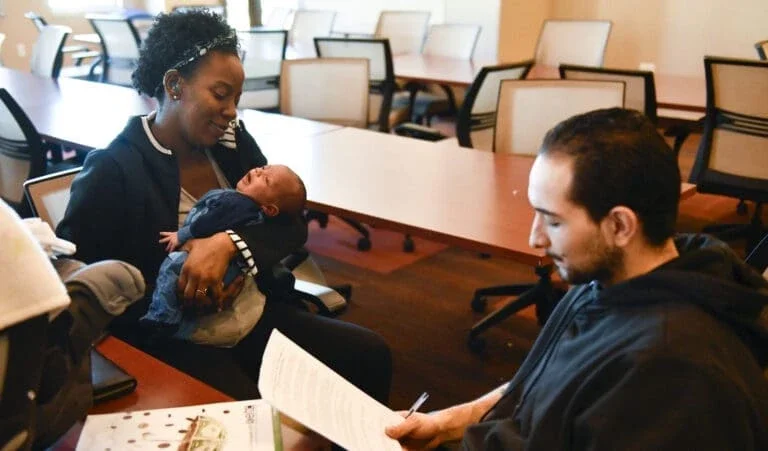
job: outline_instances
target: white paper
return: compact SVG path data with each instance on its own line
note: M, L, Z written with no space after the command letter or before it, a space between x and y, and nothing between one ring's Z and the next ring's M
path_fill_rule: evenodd
M263 356L258 386L262 397L279 411L341 446L351 451L401 450L399 443L385 435L384 431L387 426L398 424L405 419L360 390L327 367L275 329L272 333Z
M271 406L262 400L227 402L177 408L160 409L88 416L80 436L77 446L78 451L103 450L156 450L160 449L177 450L191 423L199 415L213 418L224 426L226 435L221 447L216 449L238 451L275 451L275 443L272 410Z

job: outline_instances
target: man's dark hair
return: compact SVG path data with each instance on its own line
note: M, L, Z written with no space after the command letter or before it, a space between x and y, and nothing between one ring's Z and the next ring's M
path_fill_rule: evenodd
M162 101L164 96L163 78L167 71L186 61L199 49L204 48L208 51L217 51L238 55L238 40L233 30L221 16L205 9L194 9L182 11L158 14L146 38L142 43L137 67L132 75L132 82L140 93L145 93ZM200 63L206 56L202 55L185 64L176 67L184 78L193 75Z
M681 179L675 154L657 131L653 123L640 112L617 108L594 111L572 117L558 124L546 134L540 151L541 155L566 155L573 158L573 177L569 197L575 204L584 206L593 221L598 222L604 218L612 208L622 205L632 209L641 220L643 233L651 245L660 245L673 235L677 217Z

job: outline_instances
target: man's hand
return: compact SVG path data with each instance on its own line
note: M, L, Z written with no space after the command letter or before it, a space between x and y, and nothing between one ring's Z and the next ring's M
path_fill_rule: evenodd
M178 234L177 232L160 232L161 239L158 241L162 244L166 244L165 250L169 253L177 249L179 245Z
M435 414L412 413L404 422L397 425L386 428L385 433L390 437L399 441L405 450L412 450L431 449L436 447L444 441L439 421ZM408 411L402 411L398 414L405 416Z
M184 308L189 308L199 311L218 311L227 307L242 289L244 280L242 276L237 278L224 290L223 283L223 278L230 260L232 259L237 251L235 246L226 232L221 232L206 238L188 240L183 247L189 254L182 268L179 278L177 288Z

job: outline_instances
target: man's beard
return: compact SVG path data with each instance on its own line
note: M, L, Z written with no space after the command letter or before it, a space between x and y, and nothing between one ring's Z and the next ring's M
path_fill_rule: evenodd
M616 274L616 271L622 267L624 256L623 252L620 248L607 246L603 242L594 246L589 253L594 256L588 263L580 267L570 267L564 268L558 267L558 271L561 277L567 282L575 285L588 283L594 280L601 282L608 282L612 280Z

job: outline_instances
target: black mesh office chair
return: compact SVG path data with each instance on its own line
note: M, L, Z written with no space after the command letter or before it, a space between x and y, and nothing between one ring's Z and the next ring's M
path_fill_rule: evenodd
M395 86L395 80L392 55L388 39L354 39L315 37L314 42L317 55L321 58L367 58L369 62L369 96L368 127L385 133L389 132L389 118ZM356 220L340 217L343 221L358 231L362 236L358 241L357 246L359 250L365 251L371 249L370 233L363 224ZM328 220L328 214L310 209L307 216L308 220L317 220L321 227L326 227ZM414 244L410 236L406 235L402 248L407 252L413 252Z
M766 230L761 218L762 206L768 199L768 127L768 62L714 57L704 57L707 92L707 106L704 131L689 181L696 184L698 192L718 194L754 202L756 206L749 224L714 225L704 229L708 232L713 233L724 239L747 238L747 249L754 247Z
M30 216L29 206L24 201L23 182L28 179L42 175L46 172L46 161L41 138L28 117L6 89L0 87L0 172L2 176L0 186L0 197L13 208L23 217Z
M141 39L138 31L131 19L111 17L99 15L88 15L87 18L100 39L102 50L100 82L132 87L131 75L135 68L138 61Z
M275 30L260 29L256 30L238 30L237 34L241 49L245 80L239 104L239 108L248 108L271 112L279 112L279 86L281 67L282 62L285 58L288 39L288 32L284 30Z
M521 62L491 66L486 66L481 69L466 92L464 100L457 114L456 129L457 142L460 146L484 150L493 150L493 140L496 121L496 113L498 102L499 89L501 81L511 79L525 79L533 64L533 59ZM395 130L396 134L432 141L437 141L447 138L438 131L412 123L406 123L398 126Z

